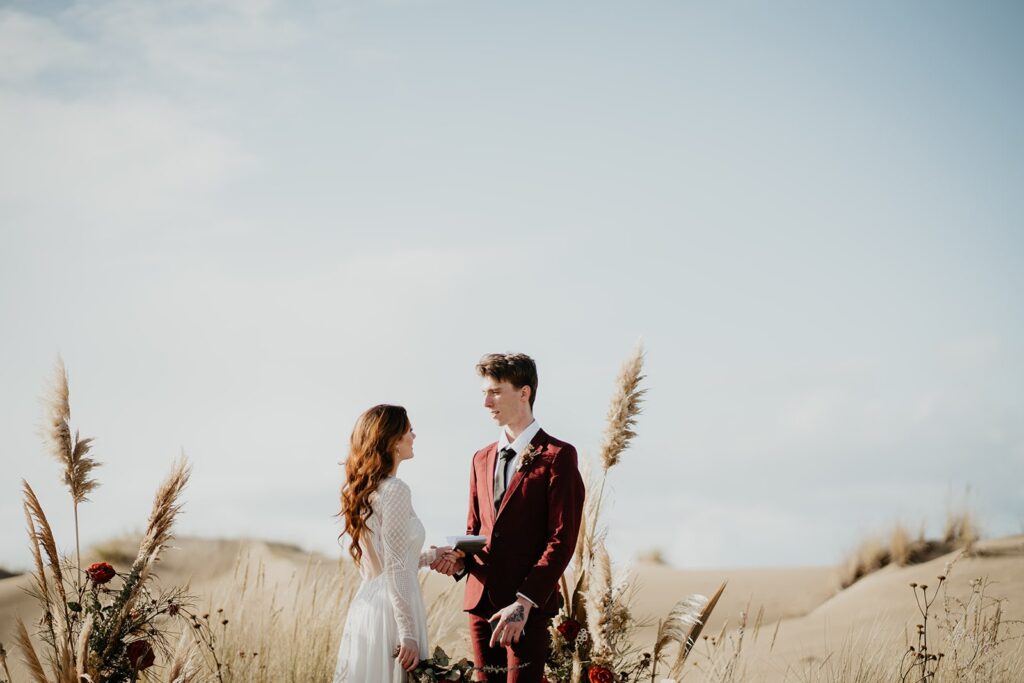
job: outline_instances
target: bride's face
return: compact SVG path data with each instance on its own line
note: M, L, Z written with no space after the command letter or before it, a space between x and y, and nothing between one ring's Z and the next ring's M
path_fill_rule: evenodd
M395 449L396 459L398 462L413 458L413 443L416 436L410 424L408 431L397 441Z

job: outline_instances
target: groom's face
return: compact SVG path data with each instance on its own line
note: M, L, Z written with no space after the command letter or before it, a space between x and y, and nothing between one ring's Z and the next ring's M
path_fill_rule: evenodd
M489 411L492 418L499 426L505 426L521 419L528 403L523 397L524 388L517 389L508 381L499 381L490 377L485 377L483 381L483 405Z

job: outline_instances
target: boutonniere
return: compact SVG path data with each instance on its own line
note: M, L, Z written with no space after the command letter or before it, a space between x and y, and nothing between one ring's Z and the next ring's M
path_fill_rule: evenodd
M517 470L522 470L530 465L537 456L541 453L543 449L539 448L532 444L530 444L522 454L520 458Z

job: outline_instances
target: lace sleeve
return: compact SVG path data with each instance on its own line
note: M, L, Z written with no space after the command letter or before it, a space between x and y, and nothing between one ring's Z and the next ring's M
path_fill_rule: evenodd
M417 567L408 566L407 558L413 512L409 487L403 481L391 479L379 489L378 503L380 508L383 572L394 611L401 639L417 640L412 607L419 586L416 576Z
M434 548L429 548L421 552L419 560L419 568L427 567L433 563L437 558L437 550Z

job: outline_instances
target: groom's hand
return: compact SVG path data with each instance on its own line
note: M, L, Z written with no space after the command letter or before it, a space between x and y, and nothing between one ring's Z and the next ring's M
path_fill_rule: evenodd
M513 603L494 614L488 621L493 622L498 621L492 632L490 643L492 648L499 644L506 647L512 643L519 641L526 623L532 604L521 596Z

